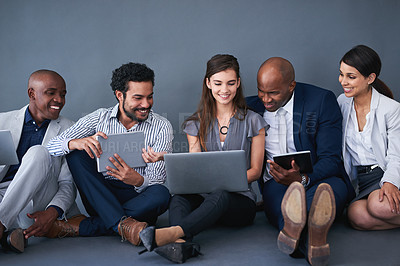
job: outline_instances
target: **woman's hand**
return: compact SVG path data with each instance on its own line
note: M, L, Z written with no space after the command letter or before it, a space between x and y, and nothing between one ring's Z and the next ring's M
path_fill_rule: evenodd
M142 157L146 163L153 163L162 160L164 160L164 154L168 153L164 151L160 152L155 152L152 147L149 147L149 145L147 151L143 147L142 152L143 150Z
M379 201L382 202L385 196L387 197L392 213L395 213L400 214L400 192L398 188L394 185L388 182L384 182L384 183L380 190L379 195Z

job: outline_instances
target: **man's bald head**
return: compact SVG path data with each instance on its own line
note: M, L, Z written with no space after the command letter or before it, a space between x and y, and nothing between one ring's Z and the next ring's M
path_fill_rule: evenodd
M50 70L43 69L33 72L30 76L28 82L28 94L30 101L29 106L29 110L32 116L39 126L44 120L53 120L58 118L59 114L65 103L66 85L64 80L61 75L54 71Z
M258 73L263 73L267 71L272 72L276 72L276 75L281 75L282 82L283 81L289 83L295 80L295 72L292 64L287 60L283 58L279 57L272 57L265 61L260 67Z
M50 79L57 80L65 85L63 86L66 87L65 81L61 75L54 71L45 69L41 69L34 72L30 75L28 82L28 88L33 88L33 83L39 81L43 81L41 80L52 78Z
M285 105L290 99L293 93L296 83L294 80L295 76L294 69L291 63L287 60L283 58L279 57L272 57L264 62L260 67L257 76L258 93L258 97L262 100L267 111L273 112L277 110L281 107Z

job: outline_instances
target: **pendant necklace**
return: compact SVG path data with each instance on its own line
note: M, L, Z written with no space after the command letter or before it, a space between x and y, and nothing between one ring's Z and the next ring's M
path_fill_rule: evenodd
M218 119L217 120L219 128L220 126L219 132L223 135L227 135L229 127L230 121L228 121L228 125L226 126L221 126Z
M220 126L220 128L219 132L223 135L227 135L229 127L227 126Z

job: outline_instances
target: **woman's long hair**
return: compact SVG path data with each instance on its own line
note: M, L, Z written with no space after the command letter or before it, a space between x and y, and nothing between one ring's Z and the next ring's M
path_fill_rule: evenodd
M203 86L201 99L196 112L183 122L183 128L188 121L200 121L200 127L198 135L202 149L206 152L206 140L208 132L213 128L213 125L216 118L216 101L212 94L212 90L208 88L206 83L212 75L230 69L234 70L238 80L240 77L240 71L238 61L234 56L227 54L217 54L210 59L207 63L207 67L205 76L203 80ZM237 89L236 94L232 101L233 101L234 110L236 111L235 116L238 119L243 119L247 112L246 103L245 99L243 95L242 82Z
M393 94L389 87L381 80L378 77L380 73L381 69L381 61L379 56L374 50L367 46L363 45L357 45L345 54L340 61L344 63L357 69L364 77L368 77L371 73L375 73L376 75L375 81L371 84L378 92L392 99L393 99Z

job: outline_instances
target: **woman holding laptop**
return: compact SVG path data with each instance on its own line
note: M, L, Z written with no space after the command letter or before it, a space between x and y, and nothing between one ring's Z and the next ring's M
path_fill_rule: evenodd
M345 92L337 98L343 115L343 157L346 171L358 191L358 195L351 203L348 209L348 216L350 223L355 229L364 230L378 230L395 228L400 226L400 194L399 190L400 182L400 104L394 100L390 89L378 78L381 68L381 61L377 53L372 49L363 45L358 45L346 53L340 61L340 73L339 80Z
M244 226L252 223L256 213L256 196L251 187L251 183L257 180L261 174L263 163L265 140L265 128L267 124L261 116L251 111L247 110L240 78L238 61L233 55L215 55L207 63L207 68L203 83L202 95L197 111L183 123L184 131L187 135L189 146L189 152L226 151L231 150L245 150L247 162L247 177L249 190L241 192L229 192L222 190L218 190L205 194L196 194L174 195L170 203L169 215L171 227L157 229L150 227L144 229L140 234L142 242L148 251L152 251L156 247L155 251L161 255L175 262L183 262L189 257L199 254L199 245L189 242L197 234L216 223L228 226Z

